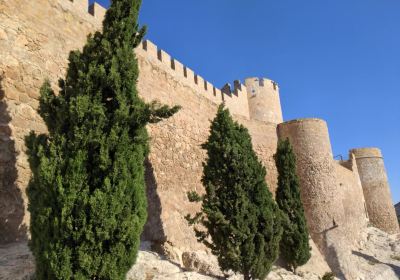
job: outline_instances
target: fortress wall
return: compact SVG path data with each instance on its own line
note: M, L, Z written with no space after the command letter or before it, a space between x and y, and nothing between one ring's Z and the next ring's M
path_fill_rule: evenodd
M235 119L240 123L246 127L249 131L252 138L253 148L256 152L259 158L267 170L266 181L269 189L275 197L278 176L274 158L274 154L276 153L278 138L276 131L277 127L276 124L263 122L254 120L249 120L243 117L236 116Z
M140 47L135 51L150 60L154 64L179 81L189 87L194 91L200 93L215 104L219 104L223 101L221 91L214 86L209 82L204 80L203 78L188 67L184 65L176 59L163 50L157 47L155 44L148 40L144 40L141 47ZM245 102L242 106L248 106ZM234 111L231 112L235 113Z
M39 89L45 78L49 78L55 89L57 79L64 75L69 51L82 47L86 40L86 35L101 28L101 20L91 15L85 10L78 9L76 5L68 0L39 0L35 1L21 0L10 1L0 0L0 68L2 93L0 128L0 243L17 240L25 237L29 218L26 208L27 200L25 192L30 176L30 172L25 153L24 138L32 129L38 132L45 132L46 128L36 111L38 106ZM143 237L161 242L166 241L183 251L203 248L196 242L192 231L183 218L184 214L196 212L200 207L187 202L186 193L189 190L203 191L201 183L202 165L205 155L200 146L206 140L209 133L210 120L214 118L218 103L222 103L222 93L212 85L150 42L146 40L136 51L139 62L140 74L138 85L140 95L147 101L158 100L163 103L171 105L182 104L182 110L169 120L148 127L150 133L152 150L147 165L147 179L150 200L149 205L150 217ZM272 191L276 188L276 171L273 166L273 154L276 148L276 129L274 125L250 121L245 111L244 115L234 117L247 126L252 135L255 149L268 170L267 180Z
M186 192L193 190L203 192L203 187L201 183L202 169L202 163L205 159L205 151L201 149L201 144L207 140L209 133L210 122L214 117L218 106L209 98L203 90L197 91L186 77L177 78L167 65L152 55L146 55L149 49L139 48L136 52L140 62L139 92L144 93L143 98L149 102L156 99L162 103L172 105L181 105L182 109L173 117L159 124L148 126L152 138L150 158L154 177L154 183L152 187L156 189L157 198L160 202L160 209L148 209L152 211L159 211L161 217L159 222L153 220L148 223L143 238L155 241L166 241L182 251L202 249L202 245L196 242L192 229L187 226L184 216L189 213L194 214L200 205L195 205L187 201ZM254 148L268 170L267 181L272 191L276 188L277 174L273 162L273 157L277 143L276 126L272 124L250 121L246 117L235 115L235 119L247 127L252 136ZM157 225L161 225L162 229L157 229ZM201 80L197 76L199 84ZM154 218L160 215L153 215Z
M86 1L76 1L62 0L58 1L38 0L33 1L25 0L0 1L0 75L1 79L0 130L0 242L16 240L25 236L29 218L27 211L27 198L25 192L30 176L30 171L25 152L24 137L32 130L39 132L45 132L46 128L37 112L38 104L39 89L45 78L49 78L55 87L57 79L64 73L68 54L70 50L80 48L86 40L86 34L100 28L100 22L86 11L83 7Z
M249 109L247 97L247 89L244 85L239 82L241 81L234 81L234 85L233 89L228 83L222 93L223 95L223 101L224 101L227 108L229 108L232 113L235 114L242 116L248 119L249 119Z
M354 157L350 157L349 161L340 161L335 164L336 171L339 187L342 191L343 203L347 225L347 235L355 245L361 238L360 233L366 228L368 219L365 207L365 202L360 179Z
M383 159L381 152L378 148L360 148L351 150L350 153L354 155L356 161L364 195L369 218L372 225L388 233L399 233L399 226L392 200L389 186Z
M188 227L184 217L188 213L193 214L199 210L198 205L189 202L186 196L186 192L194 190L202 192L203 188L201 183L202 167L201 163L205 160L205 153L201 148L201 144L205 142L208 136L210 121L216 113L216 106L200 93L195 91L192 86L187 85L185 78L178 80L174 78L162 63L155 63L153 58L138 50L137 52L140 65L140 73L138 88L144 99L149 102L156 99L164 104L173 105L181 105L182 109L170 119L148 127L151 138L151 152L149 158L152 170L153 182L152 188L160 205L159 209L149 208L150 211L158 211L158 213L150 213L149 216L154 218L147 226L144 238L156 241L166 241L183 251L202 248L196 241L192 229Z

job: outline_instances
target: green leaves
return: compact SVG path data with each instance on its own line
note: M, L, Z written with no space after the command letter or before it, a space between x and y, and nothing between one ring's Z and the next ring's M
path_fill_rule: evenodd
M265 182L266 171L258 159L253 149L250 136L246 128L233 121L228 110L221 105L218 109L217 114L211 125L210 134L207 142L201 146L207 151L207 161L204 165L204 171L202 181L206 191L205 195L201 196L193 192L188 194L189 201L202 202L202 210L193 217L187 216L189 224L202 224L202 229L194 227L198 240L208 246L217 257L222 270L231 270L243 273L246 279L255 278L263 279L267 275L278 255L278 247L282 232L279 210L272 197Z
M302 203L300 195L300 188L298 178L296 174L296 162L294 153L291 145L288 139L279 142L277 152L275 155L275 160L278 171L278 186L276 196L276 200L283 213L283 221L284 233L280 245L280 249L282 256L289 266L293 268L293 269L306 263L311 256L310 254L309 237Z
M188 192L188 194L187 195L190 202L200 202L202 199L202 197L198 195L198 193L193 191L192 192Z
M89 37L82 51L71 51L66 77L59 81L60 92L56 95L47 80L41 89L39 112L48 127L48 135L31 133L26 139L27 150L32 176L28 188L29 204L28 208L31 213L31 239L30 246L36 260L36 279L125 279L125 274L135 261L140 242L140 235L147 217L144 172L144 161L149 151L146 125L151 122L157 122L169 117L178 111L179 107L170 108L156 103L146 104L138 95L136 85L139 74L137 62L133 49L142 39L145 29L138 29L137 20L141 1L135 0L113 0L104 22L103 33L97 32Z

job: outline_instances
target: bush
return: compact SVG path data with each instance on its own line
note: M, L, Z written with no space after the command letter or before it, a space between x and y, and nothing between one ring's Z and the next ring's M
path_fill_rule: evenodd
M322 280L332 280L336 277L335 276L332 272L327 272L327 274L326 272L322 278Z
M304 265L311 257L309 241L309 236L303 206L300 195L299 182L296 172L296 161L294 153L290 143L288 139L285 140L279 142L277 152L275 155L275 160L278 172L278 186L276 194L276 201L282 211L284 216L283 223L283 235L280 244L280 251L283 258L294 271L299 266Z
M266 171L253 150L250 136L247 129L232 120L228 110L221 105L218 110L217 115L211 125L210 135L203 147L207 152L208 158L204 166L204 172L202 181L206 191L205 196L200 196L196 193L189 193L189 201L202 201L202 211L193 217L187 216L190 224L200 223L205 230L195 229L197 239L207 245L217 257L222 270L231 270L242 273L245 279L264 279L270 270L278 255L278 249L282 231L280 216L280 212L269 191L265 181Z
M48 128L48 135L31 133L26 140L30 165L33 174L28 187L29 209L31 216L31 239L30 246L36 260L36 279L124 279L125 275L136 259L141 233L147 217L144 175L144 160L148 152L148 138L145 126L150 122L156 122L175 113L179 109L145 103L139 98L136 87L138 75L138 66L133 50L141 41L146 29L138 29L137 18L141 1L129 0L113 0L104 20L103 33L98 32L91 36L82 51L72 51L69 57L69 65L65 79L59 81L60 91L56 96L48 81L42 86L39 111Z

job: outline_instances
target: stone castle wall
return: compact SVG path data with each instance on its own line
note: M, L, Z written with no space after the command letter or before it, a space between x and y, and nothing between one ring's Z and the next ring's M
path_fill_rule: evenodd
M24 137L32 130L39 132L45 132L46 128L37 112L38 105L39 89L45 79L49 78L55 87L58 78L64 74L69 51L79 48L85 43L87 34L101 28L101 22L83 8L88 1L59 1L37 0L33 1L23 0L0 0L0 77L1 81L0 134L0 243L14 240L25 237L29 218L25 190L29 180L30 172L25 152Z
M348 239L354 244L358 243L361 237L360 234L363 228L367 227L368 217L362 187L356 163L354 156L351 153L348 161L341 161L335 162L335 169L340 190L342 191L342 199L345 215L348 220L347 224Z
M160 205L157 210L155 205L151 205L150 213L156 211L155 215L150 214L153 218L148 225L145 232L145 238L155 241L165 240L184 251L186 250L202 248L194 239L193 230L187 226L184 216L188 213L193 214L200 209L188 201L186 195L188 191L194 190L202 192L203 188L201 183L202 169L202 163L205 159L205 152L201 148L201 144L208 138L210 122L216 114L217 107L212 90L208 92L204 89L199 90L198 85L179 73L178 74L167 64L152 53L148 54L149 48L138 48L136 51L139 61L140 74L138 88L143 98L147 101L157 100L168 105L181 105L182 109L170 119L148 127L151 138L151 152L149 158L153 178L151 188ZM236 119L247 127L252 135L255 149L263 162L268 168L267 182L273 191L276 185L277 177L276 169L273 162L273 155L276 149L277 138L276 133L276 125L268 123L254 122L243 116L235 115ZM153 225L161 225L161 229L155 231ZM149 45L149 41L143 45Z
M144 41L136 50L140 72L138 84L139 94L147 101L157 100L167 105L181 105L182 109L171 118L160 123L148 126L151 139L151 152L146 163L146 175L149 203L149 218L143 237L149 240L168 244L180 251L172 258L179 259L182 252L204 249L196 241L192 229L187 226L184 215L198 211L200 206L188 202L186 192L191 190L204 191L201 183L202 163L205 159L205 153L200 146L208 138L210 121L214 118L219 103L224 102L233 114L235 119L248 128L253 140L254 148L267 170L266 180L271 191L275 193L277 182L277 173L273 157L276 150L278 138L290 137L298 159L298 174L300 178L302 197L312 238L325 256L329 256L327 236L332 235L331 241L340 243L344 239L357 241L357 231L366 225L364 199L358 170L362 169L352 156L349 161L339 163L333 160L326 123L317 119L283 122L278 85L271 80L260 78L247 78L243 86L238 80L219 89L189 68L149 41ZM39 89L45 78L49 78L55 89L57 79L64 76L69 51L81 48L85 42L87 34L100 29L105 10L99 4L93 4L88 10L88 0L16 0L10 1L0 0L0 92L1 96L0 111L0 243L18 240L26 236L29 217L25 192L30 176L30 172L25 153L24 138L30 131L45 132L46 128L37 112Z
M237 120L246 125L253 136L254 147L268 170L267 180L272 191L276 188L277 175L273 159L277 141L275 124L249 120L246 87L235 80L233 88L223 92L185 66L149 41L145 41L136 51L139 62L140 72L138 87L141 96L147 101L158 100L163 103L171 105L179 104L183 109L172 118L159 124L149 126L152 150L149 159L147 176L150 194L156 203L150 203L151 219L145 232L148 239L168 241L176 246L184 248L188 246L197 247L192 231L182 217L199 209L187 201L186 190L202 190L201 180L204 152L200 146L207 139L210 121L215 115L217 105L224 101ZM25 191L30 177L29 167L25 153L24 138L30 131L45 132L46 128L37 112L39 89L45 79L49 78L54 88L58 79L64 75L69 51L83 46L89 33L100 29L104 9L97 5L91 6L92 15L84 11L85 1L51 0L32 1L17 0L15 1L0 1L0 68L2 93L1 141L0 177L1 187L0 207L1 243L25 237L29 222L28 203Z

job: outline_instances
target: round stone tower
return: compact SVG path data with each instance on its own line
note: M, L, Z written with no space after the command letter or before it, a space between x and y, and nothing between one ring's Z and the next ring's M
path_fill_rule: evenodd
M374 226L388 233L399 233L399 226L392 200L383 158L381 152L378 148L359 148L351 150L355 157L364 195L367 210L370 221Z
M347 263L351 253L348 249L351 245L346 235L348 227L345 218L345 212L343 204L343 193L338 182L334 158L333 160L331 145L327 125L325 121L318 119L300 119L279 124L277 125L278 137L282 140L288 138L292 145L297 161L296 168L296 172L299 178L301 198L303 203L308 227L311 236L320 251L324 256L328 264L340 279L355 279L356 274Z
M271 80L262 78L247 78L245 81L245 85L247 89L248 95L249 110L250 118L261 121L273 123L277 124L283 121L279 92L278 84Z
M344 211L341 193L336 177L336 173L328 130L326 122L320 119L300 119L278 124L278 137L282 140L288 138L293 147L296 156L297 164L297 174L300 180L301 194L301 198L304 205L307 222L310 232L314 240L321 246L326 232L343 226L344 222Z

